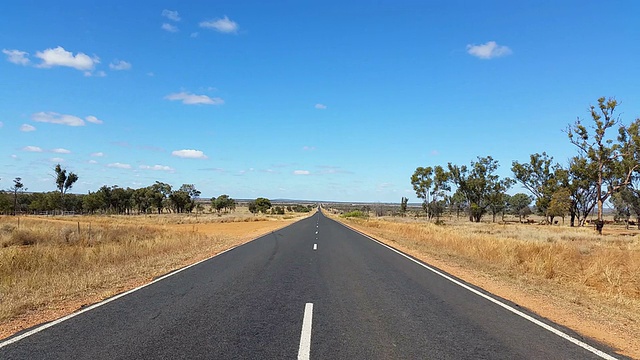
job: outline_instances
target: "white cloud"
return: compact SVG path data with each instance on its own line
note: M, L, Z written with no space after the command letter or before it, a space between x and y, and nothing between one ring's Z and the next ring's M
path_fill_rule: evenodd
M131 169L131 165L129 164L125 164L117 162L115 163L111 163L106 166L110 168L125 169Z
M4 126L3 122L0 121L0 128L2 128Z
M14 154L13 153L10 157L13 159L18 159L18 156Z
M88 163L91 164L97 164L99 163L95 160L89 160Z
M199 23L199 26L203 28L207 28L215 30L219 32L226 33L236 33L239 27L237 23L231 20L226 16L224 18L207 21L203 21Z
M309 171L305 170L294 170L293 173L295 175L309 175L310 173Z
M164 9L161 14L164 17L170 20L177 22L181 20L178 11L173 11L165 9Z
M103 124L103 121L94 116L90 115L90 116L85 117L85 120L91 123L98 124Z
M316 147L314 146L303 146L302 150L303 149L305 151L312 151L316 149Z
M56 66L62 66L69 67L84 71L93 70L96 64L100 62L98 56L90 57L83 53L78 53L74 56L72 52L67 51L62 47L58 46L57 48L47 49L41 52L37 52L35 56L41 59L42 63L38 65L38 67L49 68Z
M95 152L91 154L90 155L90 156L95 157L103 157L104 155L104 153L100 152Z
M80 118L72 115L68 115L51 112L39 112L32 115L32 120L39 122L58 124L70 126L84 126L85 122Z
M62 154L67 154L71 153L71 151L63 148L58 148L51 150L52 152Z
M42 148L35 146L26 146L21 150L29 152L41 152L43 151Z
M50 162L55 163L61 163L65 161L63 158L57 157L55 157L50 159L49 158Z
M2 51L6 56L7 54L7 60L12 63L20 65L26 65L30 63L30 61L27 57L28 53L23 51L13 49L11 50L3 49Z
M490 41L485 44L479 45L467 45L467 52L471 55L475 56L481 59L490 59L510 55L512 52L510 48L506 46L499 45L494 41Z
M132 65L129 62L121 60L116 60L108 65L111 70L117 70L115 71L122 70L127 70L131 69Z
M172 101L176 101L177 100L182 101L183 104L191 105L198 104L221 105L224 104L224 99L217 97L211 98L206 95L198 95L185 92L181 92L179 93L173 93L166 96L165 95L165 99Z
M177 150L172 152L172 155L178 157L182 158L203 159L207 159L208 157L201 151L199 150L185 149L183 150Z
M190 34L190 37L193 38L197 38L199 36L199 32L194 32Z
M177 26L167 23L163 23L161 27L164 30L168 32L172 32L174 33L179 31Z
M20 128L20 131L25 132L29 132L34 131L37 129L33 126L28 124L22 124Z
M322 110L326 109L327 107L326 105L319 103L318 103L313 106L317 109Z
M84 74L85 77L106 77L107 75L105 71L100 70L100 71L95 72L95 73L91 71L85 71Z
M160 171L173 172L176 170L168 166L160 165L148 166L150 165L140 165L140 168L146 170Z

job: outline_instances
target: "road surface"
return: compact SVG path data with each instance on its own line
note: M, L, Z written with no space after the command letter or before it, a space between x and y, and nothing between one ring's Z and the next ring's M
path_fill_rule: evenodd
M611 351L596 343L474 288L439 275L422 264L388 248L318 213L310 217L160 280L138 290L99 305L42 330L38 327L28 336L11 338L0 343L0 359L345 359L593 359L610 358Z

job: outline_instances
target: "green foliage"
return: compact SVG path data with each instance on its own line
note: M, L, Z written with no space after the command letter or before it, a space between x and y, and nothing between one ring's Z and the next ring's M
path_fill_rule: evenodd
M60 194L60 206L64 207L64 197L68 190L72 188L73 184L78 180L78 176L75 173L71 172L67 174L67 170L62 168L60 164L57 164L54 169L56 176L56 186Z
M567 127L567 132L570 142L578 148L579 156L583 160L579 162L584 168L594 171L596 199L598 210L598 222L603 222L603 210L604 202L616 192L630 184L633 176L637 172L640 165L640 119L637 119L628 126L623 125L616 114L617 100L610 98L600 97L597 106L590 106L590 115L594 125L586 127L579 118L574 124ZM608 130L618 125L617 137L611 136ZM601 233L601 227L597 230Z
M346 218L366 218L369 216L360 210L354 210L352 211L351 211L341 215L341 217Z
M495 173L498 167L498 161L493 159L490 155L486 157L479 157L477 162L472 161L470 167L453 165L449 162L448 166L452 181L458 187L458 191L463 194L468 203L471 221L479 222L489 206L498 204L504 202L503 195L513 183L513 180L506 178L502 180Z
M212 209L214 209L219 213L223 210L226 212L235 210L236 206L236 201L233 199L228 196L230 195L223 194L225 195L221 195L217 198L213 198L211 199Z
M0 189L0 213L4 213L5 214L10 212L11 210L11 202L8 194Z
M518 193L509 197L507 202L508 204L509 212L513 215L519 216L519 219L522 220L522 218L527 216L532 213L529 207L531 203L531 198L529 195L522 193Z
M547 211L553 194L562 184L563 179L566 178L566 173L558 163L554 164L552 157L543 152L541 155L537 153L530 155L530 162L522 164L516 161L512 162L512 171L516 180L532 193L536 199L536 207L541 214L548 216Z
M251 201L249 204L249 211L252 213L266 213L271 207L271 203L269 199L260 197L255 200Z
M292 207L293 212L304 213L310 212L313 208L313 205L305 206L306 205L297 204Z
M550 217L550 222L553 222L553 217L558 216L564 218L569 212L571 208L571 194L569 189L565 188L559 188L552 196L552 198L549 204L548 213Z
M402 216L405 216L406 214L408 202L408 198L404 197L402 197L400 207L400 212Z

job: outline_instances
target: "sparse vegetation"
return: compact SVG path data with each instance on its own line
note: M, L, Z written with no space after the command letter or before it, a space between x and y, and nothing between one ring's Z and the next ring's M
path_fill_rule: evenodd
M0 338L39 322L50 320L59 316L49 312L68 308L67 312L75 310L80 305L97 301L148 281L155 277L214 254L294 221L295 216L252 216L245 207L232 214L220 216L213 214L200 216L175 214L130 216L20 217L0 217Z
M633 338L640 329L640 245L637 232L626 232L610 233L603 238L586 227L522 225L513 223L509 225L449 221L446 226L440 226L411 218L389 217L364 220L351 217L344 220L350 225L414 256L429 262L434 258L458 268L493 279L503 286L507 284L564 304L577 314L594 318L619 332L620 346L624 345L625 339ZM583 327L579 331L589 331Z
M366 218L369 216L360 210L354 210L349 212L348 212L341 215L341 217L346 218Z

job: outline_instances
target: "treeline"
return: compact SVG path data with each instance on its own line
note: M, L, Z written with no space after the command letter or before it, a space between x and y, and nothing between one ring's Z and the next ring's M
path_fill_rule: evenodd
M555 217L569 216L571 226L584 224L589 214L597 207L598 219L595 226L600 233L604 224L603 207L606 201L612 202L619 217L629 218L633 213L640 224L640 132L640 118L625 126L616 114L618 103L614 98L598 98L598 104L589 108L592 123L587 126L579 119L573 124L568 125L565 131L570 141L577 149L577 155L571 158L566 165L554 162L553 157L543 153L532 154L528 162L513 161L511 169L514 178L501 178L496 174L499 164L491 156L479 157L468 165L457 165L450 163L446 166L418 167L410 179L417 196L423 200L423 207L429 217L438 216L446 209L453 212L464 211L471 221L478 221L489 212L495 215L511 208L515 211L513 197L518 196L518 202L526 202L525 196L531 201L535 200L535 211L547 218L550 225ZM516 183L520 183L532 195L518 194L512 197L505 193ZM400 206L406 210L406 201L404 197Z
M71 212L81 214L123 214L174 213L189 213L204 210L204 204L198 200L201 193L193 184L183 184L179 189L173 189L171 185L159 181L147 187L133 189L128 187L122 188L116 185L112 186L102 186L99 190L85 194L73 194L67 193L63 195L57 191L38 193L14 192L0 192L0 212L5 214L18 213L38 214L45 213ZM211 209L218 212L235 210L236 201L227 195L222 195L217 198L211 198Z

